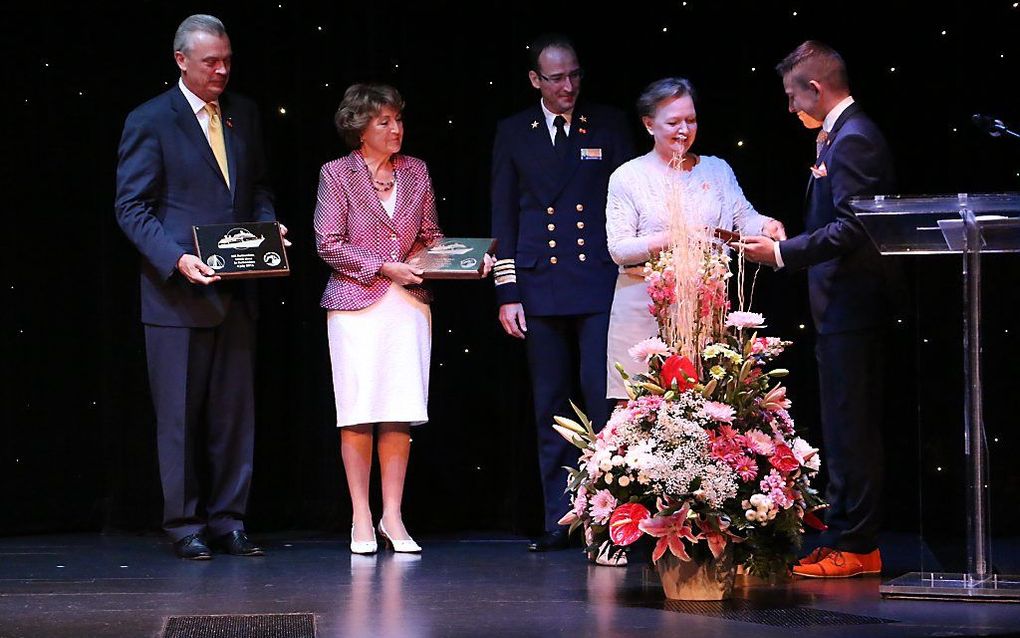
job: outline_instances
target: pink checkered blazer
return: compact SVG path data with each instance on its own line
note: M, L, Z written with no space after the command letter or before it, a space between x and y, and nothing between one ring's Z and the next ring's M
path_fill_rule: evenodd
M360 151L355 152L326 164L321 169L314 223L318 255L333 269L320 303L323 308L331 310L357 310L367 307L382 297L393 281L377 273L384 262L404 262L415 247L443 237L437 222L434 193L426 165L422 160L399 154L392 156L397 187L394 216L390 219L372 186L370 174ZM431 301L431 294L423 286L406 286L409 292L427 304Z

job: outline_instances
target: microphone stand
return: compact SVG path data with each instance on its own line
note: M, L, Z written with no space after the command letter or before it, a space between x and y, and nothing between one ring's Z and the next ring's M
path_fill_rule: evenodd
M1006 126L1001 120L986 116L975 114L972 119L976 126L982 129L992 137L999 137L1004 134L1011 137L1020 139L1020 134Z

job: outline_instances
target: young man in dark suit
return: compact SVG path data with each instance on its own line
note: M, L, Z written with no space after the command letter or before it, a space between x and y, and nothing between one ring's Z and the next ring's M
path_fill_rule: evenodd
M181 73L178 85L131 111L125 123L118 154L116 217L122 229L141 254L141 318L144 325L150 385L157 419L157 445L164 500L164 527L179 558L210 559L210 546L235 555L255 556L264 553L245 535L244 518L252 472L254 427L253 362L257 306L253 282L221 282L213 269L193 254L192 225L276 220L271 195L265 183L265 163L258 111L251 101L224 93L230 75L232 52L223 24L213 16L195 15L184 20L175 34L174 56ZM200 466L207 461L209 482L204 489L200 484Z
M571 42L562 36L544 36L531 45L530 84L541 93L540 102L500 122L494 143L491 190L493 232L499 243L494 271L500 321L507 334L525 341L533 391L545 516L545 534L530 545L532 551L558 550L567 547L566 532L556 523L571 507L564 491L566 476L563 466L575 466L579 452L552 430L553 415L572 415L569 403L573 386L580 384L584 408L598 428L604 425L609 415L605 369L609 314L617 272L606 245L605 208L609 175L621 164L633 157L632 143L623 114L614 108L578 102L583 73Z
M823 460L828 469L827 543L795 565L794 573L809 577L845 577L882 571L877 536L880 524L883 469L882 444L884 341L891 305L889 269L848 203L852 197L894 192L894 174L891 153L881 132L850 95L846 66L839 53L819 42L807 40L777 65L788 99L790 112L798 115L808 128L820 126L816 160L810 171L804 232L780 243L764 237L744 238L746 256L756 261L791 270L807 268L811 311L817 334L816 344L824 450Z

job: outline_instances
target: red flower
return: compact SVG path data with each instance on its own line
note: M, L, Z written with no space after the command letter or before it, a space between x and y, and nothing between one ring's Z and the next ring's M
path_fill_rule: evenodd
M746 385L750 385L754 382L760 377L762 373L761 369L756 367L751 370L745 379L744 384Z
M611 515L609 521L609 532L610 538L617 546L626 546L632 544L643 535L639 527L639 523L650 515L649 509L635 502L617 507Z
M785 443L776 443L774 452L769 460L771 465L783 474L787 474L799 468L800 464L790 448Z
M672 355L663 363L661 371L661 379L663 388L670 388L675 380L679 391L684 391L693 387L697 381L696 376L697 372L694 363L686 357L679 355Z
M811 511L806 511L803 515L803 519L806 524L815 529L820 531L824 531L828 529L828 526Z

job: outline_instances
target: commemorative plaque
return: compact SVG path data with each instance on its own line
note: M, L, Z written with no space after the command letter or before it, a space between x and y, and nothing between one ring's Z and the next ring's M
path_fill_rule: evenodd
M408 258L408 264L423 269L422 279L481 279L485 254L494 252L496 240L492 238L466 238L444 237L428 247L420 248Z
M289 275L289 265L278 222L259 222L253 221L227 224L216 224L193 226L193 231L197 256L219 276L225 279L238 278L272 277Z

